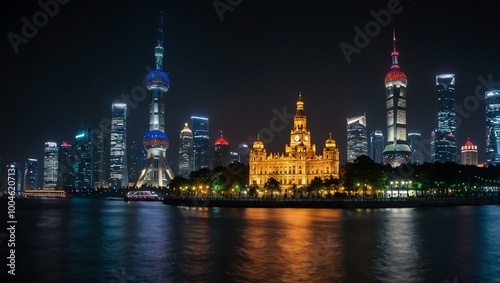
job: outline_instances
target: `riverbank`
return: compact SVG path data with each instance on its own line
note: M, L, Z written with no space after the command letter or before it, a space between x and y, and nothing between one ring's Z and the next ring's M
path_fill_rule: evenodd
M245 207L268 208L392 208L415 207L433 207L450 206L477 205L500 204L500 196L492 197L466 197L418 198L414 197L408 198L380 198L376 199L358 198L321 198L315 199L293 198L218 198L164 198L163 204L179 206L208 207Z

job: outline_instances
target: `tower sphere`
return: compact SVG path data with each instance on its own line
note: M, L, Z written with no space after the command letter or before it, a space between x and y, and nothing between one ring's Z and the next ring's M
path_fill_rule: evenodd
M147 86L148 90L159 89L165 92L168 91L170 83L168 76L160 69L158 69L151 71L147 76Z
M164 132L157 130L153 130L148 132L144 135L143 141L143 145L146 150L153 148L160 148L165 150L168 148L169 144L169 140L167 136Z

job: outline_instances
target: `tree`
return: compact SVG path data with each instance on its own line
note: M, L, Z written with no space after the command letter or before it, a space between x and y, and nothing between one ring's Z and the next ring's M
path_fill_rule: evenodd
M276 191L281 192L280 183L275 179L271 177L271 179L270 177L266 183L265 183L264 187L265 189L270 191L271 193L271 197L273 197L273 192Z
M316 198L318 195L318 191L320 191L323 187L323 181L321 178L317 177L315 177L311 182L309 186L308 191L314 191Z
M181 176L176 176L169 184L169 188L173 193L174 195L181 196L181 192L183 187L189 186L189 180Z

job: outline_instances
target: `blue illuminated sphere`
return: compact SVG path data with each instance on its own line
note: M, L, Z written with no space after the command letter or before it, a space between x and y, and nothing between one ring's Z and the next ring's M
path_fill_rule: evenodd
M148 132L144 135L143 141L143 145L146 150L153 148L156 148L167 149L169 145L169 141L167 136L164 132L157 130L153 130Z
M147 75L147 86L148 90L159 89L165 92L168 91L170 83L168 76L161 69L157 69L152 71Z

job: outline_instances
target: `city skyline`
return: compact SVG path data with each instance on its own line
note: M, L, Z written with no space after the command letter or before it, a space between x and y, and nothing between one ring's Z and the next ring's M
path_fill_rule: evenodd
M208 117L211 125L210 144L218 137L217 129L225 129L225 137L234 147L242 142L251 143L256 132L267 127L276 113L292 113L296 92L303 91L307 105L316 105L309 112L310 119L323 122L310 126L313 132L331 132L339 147L342 161L346 159L345 118L365 112L369 123L368 132L384 128L385 117L383 76L390 67L388 56L391 46L391 25L382 28L359 53L352 54L348 63L338 45L343 42L352 44L355 34L354 27L364 28L374 18L370 11L380 12L388 6L361 2L355 4L327 1L316 1L310 5L291 3L285 6L274 3L259 4L246 2L225 13L222 22L211 3L186 3L176 2L169 6L153 5L134 10L139 4L125 3L120 14L112 13L112 5L102 2L99 12L93 20L80 18L77 26L73 17L79 8L90 13L91 4L70 3L60 7L59 13L26 44L20 44L18 54L14 53L7 38L4 42L8 65L15 67L2 80L11 110L1 115L12 138L2 141L0 156L7 162L22 162L28 158L42 159L44 142L71 140L82 119L94 129L102 119L109 119L111 103L141 84L147 72L145 66L153 67L151 46L155 41L158 7L164 8L166 40L165 45L165 70L172 80L172 88L165 98L166 134L172 138L167 161L177 163L178 130L193 115ZM477 11L491 12L486 2L476 3L469 13L443 3L433 4L434 11L428 12L424 3L401 2L402 11L397 15L398 49L404 70L408 77L408 131L422 133L422 140L429 139L437 113L434 78L439 73L454 73L457 77L456 103L463 105L481 83L479 75L486 81L491 73L494 79L499 75L499 60L494 51L499 49L499 42L492 17L475 15ZM485 118L484 101L479 101L479 106L462 116L457 130L458 144L464 144L469 136L478 145L480 161L485 161L485 134L482 130ZM151 97L147 95L142 101L132 101L127 119L127 142L140 141L146 131L148 107ZM7 26L8 32L21 33L22 17L30 18L40 7L35 3L30 7L14 7ZM287 137L286 131L274 133L273 141L265 145L273 152L279 152ZM472 23L467 26L460 22L463 15L469 15ZM428 22L415 24L415 19L427 15ZM19 81L26 76L32 79L29 84ZM68 32L66 25L76 29L76 33ZM78 70L78 76L73 76L69 69ZM188 19L182 17L183 12L193 16ZM474 54L475 58L465 58L464 54ZM112 66L111 76L104 66ZM451 28L462 31L454 36ZM64 40L58 38L58 31L62 32ZM483 97L487 88L483 87L480 92ZM441 39L443 31L450 31ZM260 115L253 115L256 108ZM302 20L294 23L297 16Z

